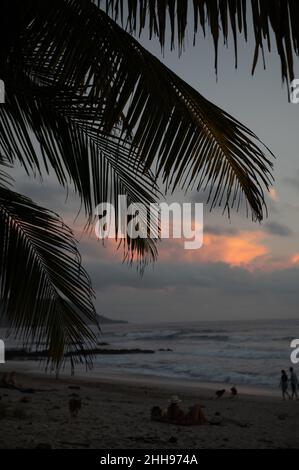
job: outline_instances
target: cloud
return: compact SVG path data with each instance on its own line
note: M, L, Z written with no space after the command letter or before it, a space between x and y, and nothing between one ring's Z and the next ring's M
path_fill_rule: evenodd
M70 188L68 190L58 185L56 181L46 180L42 183L38 180L24 179L17 182L15 189L18 192L30 198L39 205L59 213L61 216L68 215L74 220L79 210L81 205L79 197L75 194L74 190Z
M230 266L241 266L247 269L251 270L258 266L268 262L270 255L269 249L264 242L265 234L261 231L242 231L232 230L230 235L230 230L222 230L215 227L208 227L209 231L204 230L203 245L200 249L192 250L188 250L184 248L184 239L164 239L158 243L158 263L173 263L177 262L188 265L192 264L209 263L224 263ZM93 232L89 235L81 231L80 250L84 253L84 257L87 261L96 259L100 257L104 260L108 261L118 260L116 261L121 262L124 253L122 248L117 250L118 243L113 240L104 240L105 249L101 240L97 242ZM79 230L77 236L79 239Z
M215 226L209 225L205 225L204 228L204 233L212 235L218 235L216 236L223 235L236 235L240 232L239 231L237 228L233 227L222 227L218 225L213 225Z
M204 230L203 245L200 249L190 250L184 248L184 239L167 239L157 242L158 254L158 265L167 263L171 264L178 263L187 265L207 263L223 263L232 267L241 267L249 271L260 271L269 272L288 268L294 264L297 255L289 249L289 253L280 254L271 251L268 241L269 234L281 237L286 237L292 234L291 230L286 226L276 223L268 223L266 234L264 230L255 231L222 229L216 225L212 226L207 225ZM100 259L104 261L122 263L124 256L123 245L112 240L98 241L93 230L88 233L84 232L83 227L79 230L75 229L76 238L80 240L80 249L86 262Z
M286 225L276 222L268 222L264 224L263 223L263 227L266 232L270 234L285 237L291 236L293 233L291 229Z
M264 235L262 232L242 231L235 235L216 235L209 233L205 233L203 247L198 250L185 250L183 244L183 240L170 240L163 242L159 251L161 260L165 261L178 260L189 264L205 262L223 262L231 266L247 266L258 258L269 254L268 249L263 242Z
M273 202L277 202L278 200L278 194L276 189L272 187L269 190L269 194L268 192L269 197Z
M97 307L99 312L112 316L141 322L146 321L190 321L197 320L246 319L282 317L284 314L288 318L296 315L299 301L298 282L299 268L294 267L273 272L250 272L242 267L231 267L224 263L217 263L183 264L179 262L167 263L160 263L153 269L147 269L143 277L139 276L134 269L129 269L123 265L107 262L98 264L94 261L88 265L88 270L91 274L97 294Z
M291 258L291 262L292 264L297 265L298 264L299 266L299 253L294 254Z
M204 248L187 252L184 248L181 240L163 241L160 245L160 255L157 263L153 266L149 266L142 277L138 274L137 270L121 263L122 250L116 251L116 246L111 240L104 249L101 242L95 243L93 238L84 238L80 245L85 267L90 275L97 294L97 308L99 312L115 318L122 318L134 321L170 321L223 319L280 318L285 314L289 317L295 316L298 309L299 295L298 287L299 265L299 253L283 258L272 258L269 252L255 258L255 256L266 251L263 242L263 233L241 232L232 237L226 236L206 235L209 239L209 244L205 248L207 252L203 254ZM251 262L238 264L244 253Z
M299 170L297 170L294 175L290 176L291 177L284 178L283 182L288 186L290 186L296 190L298 190L299 192Z

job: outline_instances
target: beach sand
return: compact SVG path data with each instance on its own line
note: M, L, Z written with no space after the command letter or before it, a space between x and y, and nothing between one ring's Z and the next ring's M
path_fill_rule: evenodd
M22 372L17 375L20 383L25 387L44 390L26 394L15 390L0 389L0 449L26 448L85 449L208 449L237 448L247 449L262 448L299 448L299 401L282 401L277 390L277 397L241 394L238 399L230 399L228 394L219 400L214 398L215 390L162 379L156 380L107 376L100 379L62 377L58 380L51 376ZM198 401L203 405L205 414L210 421L215 417L218 424L187 427L150 421L150 411L153 406L167 407L169 397L173 394L178 394L182 400L181 406L186 409ZM72 393L78 394L82 400L82 407L77 418L71 418L68 409L68 401Z

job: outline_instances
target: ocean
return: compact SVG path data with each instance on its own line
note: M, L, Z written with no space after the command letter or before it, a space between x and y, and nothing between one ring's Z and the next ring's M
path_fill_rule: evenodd
M113 371L128 375L135 375L191 380L201 383L218 383L266 388L278 389L281 369L287 369L292 365L290 357L292 351L290 344L292 340L299 337L299 320L288 320L200 322L137 324L132 323L124 324L103 324L102 329L102 335L99 341L106 344L100 347L107 349L139 349L154 350L154 354L135 354L98 355L95 360L92 376L100 376L104 372ZM13 345L7 342L6 350Z
M155 354L128 354L120 356L105 355L96 357L95 372L108 368L128 373L185 379L191 379L201 382L212 382L251 386L277 388L279 383L281 369L287 369L292 365L290 357L292 351L290 344L292 340L299 337L299 320L270 320L265 321L200 322L190 323L146 324L103 325L103 335L101 340L107 342L111 348L137 348L154 350Z

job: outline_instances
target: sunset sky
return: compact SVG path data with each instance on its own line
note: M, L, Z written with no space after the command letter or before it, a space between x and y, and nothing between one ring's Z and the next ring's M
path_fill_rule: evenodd
M282 87L279 61L275 52L266 58L267 71L259 64L254 77L250 77L253 52L252 42L239 48L239 68L235 71L233 47L220 49L219 57L218 82L214 70L214 52L211 40L198 38L196 47L192 48L192 34L185 50L179 59L177 51L166 50L163 58L156 43L142 38L143 44L208 99L227 111L254 131L270 148L276 156L274 175L275 183L268 197L269 217L261 224L251 222L243 212L231 214L230 221L219 209L210 214L208 205L204 206L204 247L197 251L184 250L181 240L165 241L159 244L159 260L140 277L135 269L122 264L122 251L117 252L111 243L104 247L95 239L95 235L87 236L82 233L83 219L80 215L75 221L80 203L71 193L68 198L51 175L43 184L29 179L20 168L12 174L16 180L16 190L29 196L35 201L61 214L75 232L79 241L84 265L91 276L97 296L96 305L98 312L106 316L140 322L161 321L254 319L261 318L288 318L297 316L299 301L299 164L298 153L299 129L298 125L299 105L288 103L286 86ZM187 194L177 192L171 200L197 202L205 202L207 196L193 192Z

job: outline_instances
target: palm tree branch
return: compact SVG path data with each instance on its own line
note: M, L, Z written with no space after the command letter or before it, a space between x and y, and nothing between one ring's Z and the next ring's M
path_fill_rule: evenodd
M207 101L148 52L130 35L121 28L102 11L87 1L75 2L65 1L59 3L60 7L54 8L50 6L46 16L48 24L54 27L42 28L39 22L31 22L27 35L34 44L27 45L25 32L23 37L24 51L20 65L30 76L35 75L35 82L43 83L46 91L48 85L61 87L65 90L77 88L77 98L82 97L81 107L71 109L82 116L82 108L86 110L86 100L94 103L93 113L98 135L113 134L114 139L121 139L121 146L134 154L138 167L147 172L154 164L158 169L156 177L162 174L165 182L171 182L173 189L184 180L187 185L192 181L185 176L190 175L193 181L197 178L197 187L211 185L215 192L213 199L213 206L224 201L225 208L233 206L243 193L255 218L262 219L264 201L263 186L267 188L271 180L270 173L271 163L259 141L253 133L226 113ZM83 61L72 61L72 57L84 57ZM226 191L222 182L229 182ZM80 10L80 25L76 16ZM86 25L82 32L82 24ZM81 33L81 41L77 40ZM218 178L221 173L222 181Z
M72 93L59 95L52 99L53 91L47 101L37 90L34 95L25 93L20 97L7 95L5 110L0 108L0 126L3 130L0 137L0 143L8 155L15 154L30 175L30 171L37 172L42 176L42 171L36 139L40 145L40 149L46 170L50 166L54 169L60 183L64 186L68 186L68 176L72 178L76 190L83 200L89 223L95 220L94 207L103 202L111 202L116 209L115 214L116 223L119 217L117 201L118 195L125 194L129 204L140 202L146 207L156 202L155 196L159 193L157 186L150 172L142 170L134 154L122 139L98 131L99 122L94 120L93 109L92 105L82 107L83 98L78 98ZM156 240L151 239L141 239L132 243L129 236L124 240L126 249L125 256L130 261L134 258L146 263L157 258ZM10 128L11 132L3 131ZM14 139L10 138L13 133Z
M91 349L96 345L96 336L88 324L97 324L93 301L94 295L90 285L90 280L82 265L75 241L71 231L58 216L36 205L29 199L0 186L0 260L1 264L0 283L0 294L3 304L2 315L6 316L16 335L21 337L25 343L35 343L37 348L44 344L49 351L49 359L56 368L60 365L65 354L77 351L81 354L72 359L88 362L92 359L88 356L84 357L84 347Z
M265 65L264 54L265 49L271 50L273 42L280 57L282 79L289 81L294 80L294 57L299 55L299 11L297 2L293 0L262 0L195 0L191 2L184 0L131 0L127 2L120 0L112 0L108 2L101 0L95 0L95 3L104 8L115 20L119 20L131 33L141 34L146 27L149 31L149 37L157 36L163 49L165 47L166 39L166 31L170 32L170 43L171 49L177 45L181 54L188 33L193 33L195 43L199 28L206 35L208 30L213 38L215 53L215 68L217 73L218 61L218 46L222 35L224 44L228 44L231 34L233 38L235 54L235 66L238 67L238 45L241 34L247 42L250 29L252 29L255 42L252 72L254 73L258 59L261 54Z

